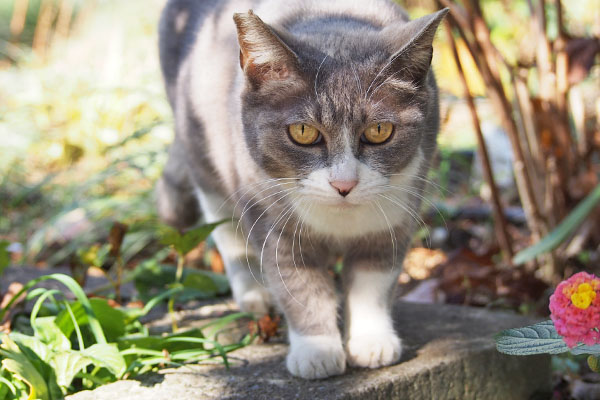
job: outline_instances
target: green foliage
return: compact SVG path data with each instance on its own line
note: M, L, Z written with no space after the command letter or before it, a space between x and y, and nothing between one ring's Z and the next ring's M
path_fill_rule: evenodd
M506 354L515 355L554 354L569 352L575 355L586 354L600 355L600 345L589 346L581 344L571 348L568 347L561 336L557 333L552 321L548 320L540 323L525 327L505 330L499 333L496 337L496 344L498 351Z
M171 246L176 250L179 255L184 256L206 239L215 228L219 225L230 220L231 219L223 220L213 223L200 226L182 233L168 226L162 226L159 228L160 242L165 245Z
M589 355L587 359L588 365L592 371L599 373L600 373L600 357L596 355Z
M119 337L125 334L127 316L122 312L110 306L107 300L100 298L89 298L91 308L99 323L106 337L109 342L115 341ZM70 304L70 310L66 308L61 311L56 317L56 324L63 333L69 338L77 326L89 326L89 319L84 307L81 302L78 301Z
M184 285L165 290L149 301L143 309L113 308L106 299L86 297L80 286L72 278L57 273L30 281L24 288L0 313L1 319L20 295L25 292L29 300L37 299L31 313L32 335L16 332L3 335L0 350L2 365L0 372L0 399L62 399L65 395L83 389L91 389L99 385L146 372L160 366L175 365L212 359L218 355L228 367L227 353L250 343L252 337L248 336L238 343L225 346L204 335L203 327L166 335L150 335L140 321L152 308L169 297L184 292L189 288L215 294L228 290L225 284L212 276L185 270L188 287ZM63 291L34 288L37 283L49 279L56 280L64 284L75 297L74 301L67 300ZM216 322L218 329L239 318L253 317L249 314L237 313ZM163 273L174 278L173 269ZM207 324L214 331L215 323ZM44 311L44 316L39 316Z
M8 335L3 335L0 350L0 356L2 356L2 367L13 375L13 379L25 383L29 388L29 398L45 400L62 399L63 396L58 386L56 377L49 365L45 363L31 350L15 342Z
M184 267L182 275L181 289L176 296L177 300L183 302L195 299L204 299L225 294L229 291L229 285L226 277L208 271L188 269ZM142 301L149 301L152 297L157 296L169 290L176 282L176 268L170 265L164 265L153 261L140 264L136 269L134 273L134 283Z
M0 241L0 276L1 276L5 268L9 265L10 261L10 254L9 254L7 249L9 245L9 241Z
M110 250L110 246L107 244L102 246L96 245L86 248L79 248L76 252L81 262L85 265L99 267L103 265L107 258L108 254Z
M559 246L569 235L573 233L590 214L600 202L600 184L598 184L582 202L550 233L536 244L521 251L514 256L513 263L517 265L522 264L535 258L540 255L550 251Z

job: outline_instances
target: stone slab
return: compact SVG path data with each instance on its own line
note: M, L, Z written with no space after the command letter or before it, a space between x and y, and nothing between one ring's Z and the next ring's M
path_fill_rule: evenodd
M530 324L531 320L511 314L466 307L398 302L394 308L398 331L403 339L404 350L401 362L396 365L375 370L350 368L345 375L317 381L307 381L289 376L284 363L287 347L284 343L272 343L249 346L229 354L232 365L229 370L220 365L187 366L175 369L167 369L129 381L120 381L91 391L81 392L67 398L71 400L104 400L127 399L146 400L253 399L346 399L485 400L528 400L536 393L548 392L550 385L550 364L548 356L513 357L500 354L495 350L493 335L502 329Z

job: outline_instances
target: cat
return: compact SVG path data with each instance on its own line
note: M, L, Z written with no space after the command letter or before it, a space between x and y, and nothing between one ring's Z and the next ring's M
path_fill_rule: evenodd
M389 0L169 0L160 21L160 57L168 98L173 108L176 133L163 174L156 187L158 212L164 221L182 229L196 224L201 215L208 223L233 217L238 221L221 225L212 233L225 264L234 298L242 310L264 315L275 304L285 314L291 346L285 362L290 374L311 380L345 373L346 365L375 368L399 362L402 342L395 331L390 313L392 295L415 224L429 165L434 153L439 125L438 91L431 68L432 42L445 10L411 21L401 7ZM341 299L337 294L330 269L343 256ZM343 336L338 327L338 302L343 303L344 325Z

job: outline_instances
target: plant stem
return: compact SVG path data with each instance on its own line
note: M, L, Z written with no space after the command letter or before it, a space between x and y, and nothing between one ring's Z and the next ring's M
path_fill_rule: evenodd
M178 254L178 258L177 265L175 281L176 283L180 283L182 278L184 263L184 257L182 254Z
M178 331L178 327L176 318L174 310L174 295L169 298L168 305L168 311L171 318L172 326L172 332L175 333Z
M472 118L473 125L476 133L479 153L481 157L482 168L485 179L491 190L491 203L494 216L495 228L498 235L498 241L502 250L504 260L509 264L512 264L513 251L511 241L497 187L495 181L484 137L481 128L480 123L475 104L470 92L452 32L452 28L449 21L446 21L446 33L450 44L465 96Z
M178 328L177 322L174 310L175 294L170 297L168 304L168 311L172 321L172 331L173 333L177 332ZM178 254L177 269L176 268L175 284L177 285L181 283L183 273L184 261L184 254Z

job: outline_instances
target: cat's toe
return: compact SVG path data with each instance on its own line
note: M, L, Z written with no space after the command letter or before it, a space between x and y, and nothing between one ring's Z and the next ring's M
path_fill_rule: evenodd
M304 336L299 339L292 341L291 348L286 360L286 364L289 371L292 375L306 379L319 379L344 373L346 366L346 357L340 338L324 336Z
M260 316L267 314L269 312L270 304L270 296L268 292L264 287L257 286L246 290L242 293L240 293L236 297L234 291L234 297L241 311L246 312L253 313Z
M363 335L356 337L351 337L347 342L346 347L349 364L353 366L360 367L376 368L393 364L397 362L400 358L401 352L401 341L395 333L382 333L384 334Z

